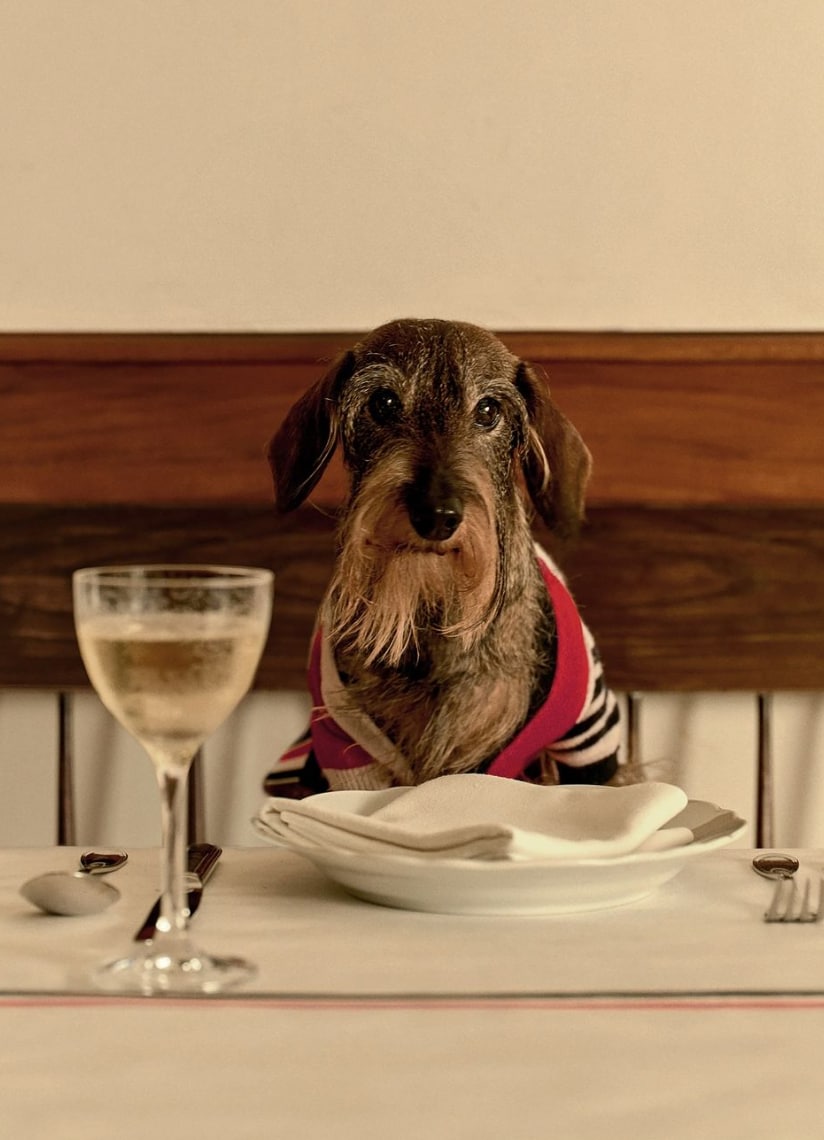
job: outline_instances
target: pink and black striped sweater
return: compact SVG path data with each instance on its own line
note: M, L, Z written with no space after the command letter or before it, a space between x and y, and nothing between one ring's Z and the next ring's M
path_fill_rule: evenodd
M499 755L481 769L493 775L542 782L547 762L553 765L560 783L605 783L616 771L620 735L619 712L615 696L606 685L598 650L555 564L538 545L535 552L554 612L556 636L556 667L548 697ZM331 649L321 626L314 635L307 675L313 706L307 733L282 756L263 784L268 794L301 796L328 789L376 789L411 783L407 765L393 744L367 715L350 707Z

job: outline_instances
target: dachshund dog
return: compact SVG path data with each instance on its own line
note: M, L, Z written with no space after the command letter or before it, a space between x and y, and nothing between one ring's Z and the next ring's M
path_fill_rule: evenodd
M343 355L294 406L268 447L279 513L293 511L308 497L339 445L351 486L338 531L339 548L333 577L322 604L310 655L309 682L314 707L308 735L287 752L264 785L270 794L300 796L323 789L370 788L416 784L450 772L485 772L543 783L625 783L618 765L619 713L615 695L607 688L596 648L553 561L533 540L529 518L534 510L558 536L573 536L581 520L591 460L581 436L551 400L546 382L490 333L467 323L404 319L381 326Z

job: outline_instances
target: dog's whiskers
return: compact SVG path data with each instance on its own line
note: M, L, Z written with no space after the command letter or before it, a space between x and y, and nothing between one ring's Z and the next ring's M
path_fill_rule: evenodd
M311 499L308 504L311 508L323 517L327 519L334 520L337 518L336 512L326 508L321 504Z

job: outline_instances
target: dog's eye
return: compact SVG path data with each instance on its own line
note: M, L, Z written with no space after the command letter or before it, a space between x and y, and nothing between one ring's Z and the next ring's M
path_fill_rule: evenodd
M388 388L378 388L371 395L368 402L369 411L373 419L379 424L383 425L395 422L399 419L402 411L402 403L397 393Z
M477 404L474 411L474 421L480 427L488 430L493 428L498 423L501 413L501 407L496 399L489 397L484 397Z

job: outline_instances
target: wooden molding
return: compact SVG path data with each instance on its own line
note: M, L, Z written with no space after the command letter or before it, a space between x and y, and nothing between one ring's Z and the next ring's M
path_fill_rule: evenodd
M102 332L0 333L0 363L76 362L127 363L199 360L210 363L231 362L307 362L328 360L363 336L363 329L309 332L198 332L186 333L146 332ZM726 361L781 362L824 362L824 332L703 333L504 330L497 333L513 352L525 359L543 361L690 362L717 363Z
M359 335L345 332L309 334L0 334L0 502L266 503L272 499L264 453L267 442L293 402L321 375L328 362ZM501 334L514 351L546 372L555 401L583 434L596 460L588 498L591 505L824 504L824 451L820 438L824 415L824 334L607 334L522 332ZM346 483L339 464L333 463L313 496L322 507L340 503Z

